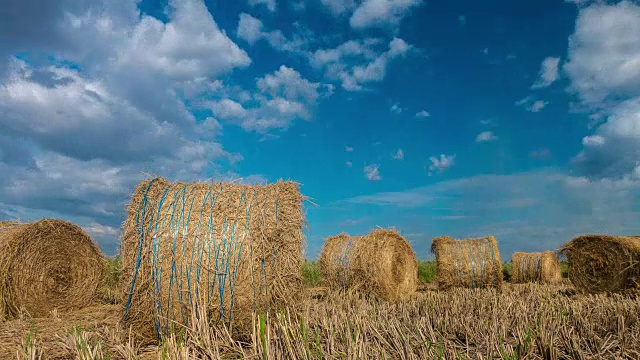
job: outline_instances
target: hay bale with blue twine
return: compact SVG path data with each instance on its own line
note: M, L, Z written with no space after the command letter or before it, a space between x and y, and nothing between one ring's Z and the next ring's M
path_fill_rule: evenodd
M562 282L562 276L560 263L557 255L553 252L548 250L543 252L532 252L528 253L522 252L515 252L512 257L511 264L511 281L514 283L522 283L533 282L545 284L558 284Z
M418 266L414 251L406 239L393 229L376 229L364 236L351 236L345 233L327 238L324 245L319 258L320 268L326 283L333 288L348 288L362 291L388 301L396 301L408 299L417 289L418 277Z
M433 238L431 250L436 256L437 275L436 279L439 290L445 290L454 287L477 288L484 288L491 287L500 290L503 282L502 266L496 238L492 236L481 238L474 238L458 240L448 236Z
M266 185L246 185L230 183L172 183L162 178L151 178L141 183L134 192L123 228L121 246L122 266L122 298L125 304L122 325L132 328L141 341L154 341L189 325L193 318L203 310L209 323L227 327L232 336L244 337L250 334L253 314L263 315L285 307L290 308L297 306L302 293L303 229L305 222L302 206L304 199L296 182L282 181Z
M98 303L100 299L100 291L106 272L105 262L102 254L93 239L77 225L63 220L44 218L34 222L26 223L7 221L0 221L0 321L13 319L25 313L33 317L46 317L54 310L63 313L84 308Z

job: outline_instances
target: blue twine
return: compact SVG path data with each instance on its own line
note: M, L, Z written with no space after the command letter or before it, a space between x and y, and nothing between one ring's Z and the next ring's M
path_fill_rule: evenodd
M132 298L134 288L135 284L141 261L142 248L143 246L144 232L140 230L139 246L134 274L127 301L123 318L127 317ZM136 215L136 227L138 224L140 207L144 204L142 216L144 223L144 219L146 208L147 198L147 194L151 186L158 178L154 178L154 179L150 181L145 192L143 196L143 201L139 204L138 211Z

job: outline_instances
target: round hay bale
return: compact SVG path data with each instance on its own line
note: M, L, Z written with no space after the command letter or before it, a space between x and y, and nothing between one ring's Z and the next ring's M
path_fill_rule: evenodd
M55 308L60 312L80 309L95 303L99 298L99 289L106 272L104 259L96 244L80 227L65 221L54 219L44 219L31 223L21 224L14 222L4 222L0 227L0 319L13 319L22 309L34 317L46 316Z
M548 284L558 284L562 282L562 274L559 260L555 253L551 251L546 251L542 252L533 252L529 253L519 252L515 252L512 257L512 269L511 278L513 283L521 283L534 282Z
M280 181L274 184L253 186L228 183L171 183L159 177L141 182L133 195L124 226L121 246L123 298L124 304L123 325L134 329L141 341L152 341L190 323L194 308L205 310L210 322L227 326L233 335L246 336L250 332L253 310L262 315L281 307L297 305L302 294L303 228L305 221L302 205L304 199L296 182Z
M564 245L559 251L567 257L569 278L576 288L590 293L611 292L618 292L634 288L640 288L640 236L583 235L575 238Z
M405 238L394 230L376 229L367 235L352 237L345 233L330 237L326 240L319 258L320 268L327 283L333 287L346 287L357 288L375 295L387 301L394 301L403 300L411 296L417 289L418 277L418 266L415 253Z
M481 238L458 240L448 236L444 236L433 239L431 250L436 256L437 275L436 279L439 290L445 290L454 287L478 288L493 287L499 290L502 286L503 278L502 265L496 239L492 236Z

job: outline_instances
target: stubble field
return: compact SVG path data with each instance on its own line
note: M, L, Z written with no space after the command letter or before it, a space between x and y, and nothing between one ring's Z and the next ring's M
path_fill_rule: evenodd
M192 314L192 324L188 331L175 334L157 345L141 347L135 343L133 334L118 328L122 307L113 303L115 298L108 288L104 293L105 304L67 314L53 314L49 318L33 319L26 317L0 324L0 359L183 359L188 358L227 359L493 359L640 359L640 297L637 292L619 295L586 295L576 292L568 281L558 286L506 283L501 292L490 289L453 289L440 293L432 282L435 272L434 263L424 262L420 265L420 277L423 282L418 293L406 302L389 303L364 296L355 291L332 291L322 286L322 280L314 263L307 263L305 267L306 296L300 317L284 311L270 318L254 317L254 329L250 338L233 340L224 327L208 327L206 310ZM117 279L117 267L112 264L112 285ZM507 267L504 274L508 279L509 271Z

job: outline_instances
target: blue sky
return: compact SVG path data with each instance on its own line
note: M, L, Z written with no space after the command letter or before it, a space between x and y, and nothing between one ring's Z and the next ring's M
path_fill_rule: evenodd
M419 258L428 260L431 238L442 235L461 237L496 235L504 261L515 251L552 250L581 233L638 234L640 227L640 3L631 1L484 1L429 2L420 0L272 0L202 1L66 0L48 3L12 0L0 19L0 217L28 220L51 216L75 221L92 234L105 252L113 255L130 192L150 173L176 180L239 179L248 183L272 182L282 178L301 182L303 193L314 200L305 206L309 224L307 256L316 257L324 238L343 231L361 235L378 226L394 226L410 240Z

